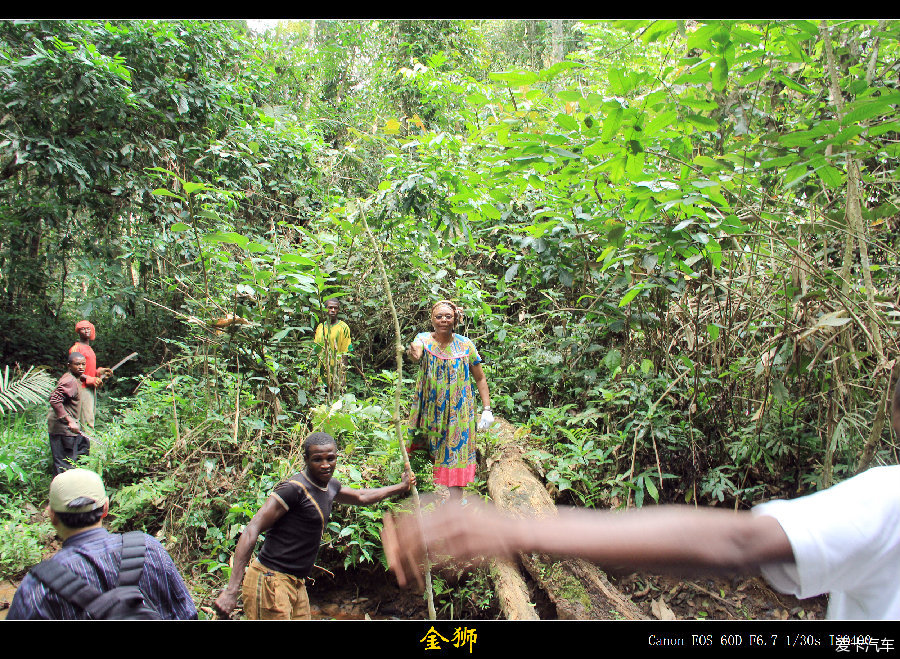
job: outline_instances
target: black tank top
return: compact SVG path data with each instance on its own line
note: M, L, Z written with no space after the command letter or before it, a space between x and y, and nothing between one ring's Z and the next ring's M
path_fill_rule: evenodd
M340 482L332 477L324 491L301 472L275 487L272 493L288 511L267 531L258 559L265 567L301 578L306 578L312 569L318 553L323 533L331 512L333 500L341 488Z

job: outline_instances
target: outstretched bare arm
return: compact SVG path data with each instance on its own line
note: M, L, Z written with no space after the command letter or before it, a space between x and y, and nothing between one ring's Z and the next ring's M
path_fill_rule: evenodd
M684 506L663 506L621 513L578 509L561 510L559 516L539 519L516 518L503 514L491 506L460 506L445 504L419 518L414 515L386 516L383 534L384 547L391 567L402 586L420 577L419 566L426 542L432 558L441 554L461 559L496 556L509 557L520 552L534 552L564 556L576 556L602 564L654 568L704 568L712 570L753 570L763 563L793 561L791 545L779 523L773 517L714 509L697 509Z

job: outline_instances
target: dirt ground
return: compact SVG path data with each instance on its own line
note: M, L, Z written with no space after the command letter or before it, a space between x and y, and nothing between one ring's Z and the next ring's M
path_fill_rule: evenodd
M682 620L705 619L714 620L819 620L824 618L827 600L824 596L801 601L776 592L760 577L686 579L667 575L630 574L610 576L611 581L637 605L649 619ZM400 590L390 576L378 570L320 577L309 589L314 619L358 619L391 620L427 619L427 608L422 595L408 590ZM535 603L542 619L555 619L552 605L538 596ZM478 614L482 618L501 618L501 612L495 608Z
M612 582L624 593L651 619L678 620L706 619L712 620L820 620L824 618L827 602L826 596L802 600L775 592L761 577L743 577L731 579L703 577L688 579L666 575L651 575L632 573L624 575L609 575ZM400 590L388 575L367 572L363 574L347 574L321 578L309 589L314 619L426 619L427 611L422 595L406 590ZM541 619L554 619L554 612L549 601L535 601ZM500 611L496 609L481 613L481 618L500 618Z
M824 596L802 600L776 592L761 577L713 578L704 577L687 579L668 575L651 575L632 573L618 577L610 575L611 581L637 605L650 619L670 619L685 620L698 619L721 620L824 620L828 597Z
M801 601L774 591L759 577L728 579L695 578L687 579L664 575L631 574L609 575L612 582L636 604L650 619L685 620L698 619L721 620L818 620L824 618L827 600L824 596ZM313 619L330 620L423 620L427 618L427 607L421 594L398 588L391 576L378 569L319 576L309 588ZM4 619L18 582L2 581L0 585L0 620ZM536 597L537 610L542 619L553 619L554 613L551 604ZM500 618L500 610L493 609L479 614L483 618Z

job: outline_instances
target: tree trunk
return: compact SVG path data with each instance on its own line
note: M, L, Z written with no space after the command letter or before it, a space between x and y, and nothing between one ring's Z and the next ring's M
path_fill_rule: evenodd
M565 55L564 32L562 19L551 19L551 61L551 65L561 63Z
M490 576L494 583L501 611L508 620L540 620L531 601L528 588L520 573L517 565L510 561L495 559L490 562Z
M595 620L622 619L636 620L645 618L638 608L612 585L602 571L592 564L580 559L559 559L533 554L521 556L522 562L531 577L547 594L556 607L558 619L591 619ZM500 435L499 446L488 459L488 489L495 506L513 515L538 519L557 514L556 506L541 482L529 467L515 441L515 428L503 419L498 419L494 432ZM508 581L502 583L495 577L498 592L520 594L525 586L524 581L519 583L506 565L501 576ZM503 609L507 617L529 615L520 600L514 600L518 605L509 612Z

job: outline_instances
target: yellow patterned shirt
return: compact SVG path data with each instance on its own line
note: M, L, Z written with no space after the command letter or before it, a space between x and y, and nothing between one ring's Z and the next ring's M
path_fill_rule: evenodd
M349 326L343 321L337 321L327 329L328 345L328 350L335 357L351 352L351 339ZM314 342L320 346L319 352L324 354L324 347L325 341L323 337L325 330L326 323L320 323L315 330Z

